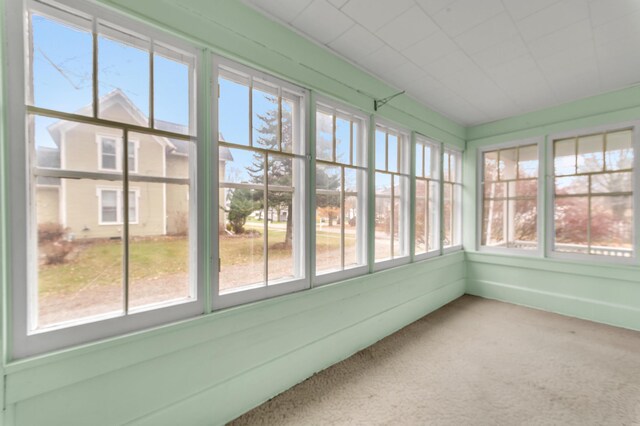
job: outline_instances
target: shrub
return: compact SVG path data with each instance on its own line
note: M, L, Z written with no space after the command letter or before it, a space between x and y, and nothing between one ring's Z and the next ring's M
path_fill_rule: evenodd
M73 250L73 246L71 243L64 241L58 241L46 245L42 249L44 256L44 260L45 264L50 265L62 264L66 262L67 255Z
M46 223L40 224L38 226L38 240L41 245L43 243L54 242L62 239L65 233L65 229L63 228L61 224L50 222Z

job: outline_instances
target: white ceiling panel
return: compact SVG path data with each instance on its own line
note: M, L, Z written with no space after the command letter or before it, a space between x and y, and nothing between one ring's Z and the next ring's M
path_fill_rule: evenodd
M438 30L438 26L417 5L412 7L376 31L377 35L392 47L398 50L403 50L421 40L426 38Z
M240 0L348 60L359 67L407 93L410 97L464 125L487 122L640 83L640 0L312 0Z
M331 42L355 24L349 17L343 14L326 0L315 0L305 9L291 22L293 26L323 44Z

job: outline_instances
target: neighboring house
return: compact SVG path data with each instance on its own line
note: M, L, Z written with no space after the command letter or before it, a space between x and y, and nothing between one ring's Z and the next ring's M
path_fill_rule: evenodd
M140 177L171 178L189 178L189 142L181 140L130 132L128 144L129 195L130 236L184 235L188 231L189 217L189 186L181 184L143 181ZM66 229L67 237L71 239L98 238L117 238L122 236L123 210L123 190L121 181L113 180L40 178L37 182L36 199L38 215L38 224L59 223ZM60 120L50 125L47 129L55 144L55 148L37 148L37 166L104 174L112 173L118 175L122 173L122 144L123 136L121 130ZM121 90L115 90L100 100L99 110L113 120L147 126L148 120ZM155 121L159 128L178 133L185 133L184 127L177 124ZM229 151L221 156L219 172L223 177L226 162L233 160Z

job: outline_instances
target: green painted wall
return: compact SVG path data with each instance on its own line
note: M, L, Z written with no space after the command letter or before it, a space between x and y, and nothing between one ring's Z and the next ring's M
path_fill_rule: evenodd
M589 262L578 262L520 256L495 255L476 251L476 209L464 209L465 225L464 237L467 273L467 293L529 306L577 317L633 329L640 330L640 267L608 264L603 259ZM533 137L540 137L546 141L546 136L554 133L640 119L640 85L524 115L473 127L467 130L468 140L465 155L465 203L468 207L477 205L476 192L477 151L479 147ZM539 220L544 220L544 215L539 213ZM637 232L640 224L635 225Z
M0 397L4 409L0 425L110 425L127 423L157 425L222 424L319 371L369 345L462 295L465 288L464 252L457 252L441 257L278 298L233 308L177 323L29 359L16 361L6 360L7 333L3 327ZM146 0L112 2L104 0L106 4L187 39L206 49L262 69L371 113L374 97L385 97L395 90L287 29L274 23L237 1L183 0L179 2ZM395 99L381 111L381 116L448 144L464 147L465 129L405 96ZM7 225L5 191L0 189L2 227ZM10 289L3 257L1 273L3 292ZM0 255L8 255L3 230L0 226ZM9 143L2 132L5 120L0 128L0 153ZM0 188L7 183L6 166L0 176ZM7 68L4 60L0 73Z

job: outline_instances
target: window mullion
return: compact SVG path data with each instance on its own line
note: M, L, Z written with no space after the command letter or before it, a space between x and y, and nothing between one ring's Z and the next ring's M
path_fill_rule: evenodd
M125 315L128 314L129 308L129 186L128 177L129 173L128 168L128 143L129 133L127 129L124 129L124 140L122 144L122 158L123 166L122 170L123 182L122 194L123 214L123 291L123 307Z

